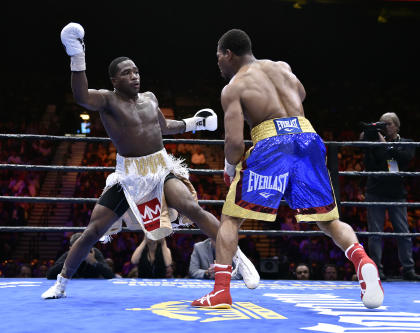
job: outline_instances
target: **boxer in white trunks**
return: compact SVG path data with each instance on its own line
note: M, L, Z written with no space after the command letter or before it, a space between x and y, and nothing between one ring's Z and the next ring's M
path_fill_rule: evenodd
M42 298L49 299L65 297L66 284L73 275L94 244L102 237L120 231L122 218L129 227L142 228L150 239L161 239L171 232L170 222L178 213L194 223L210 238L215 239L218 231L219 221L211 214L200 207L196 199L195 192L188 180L188 172L181 162L166 153L161 135L182 133L190 131L207 130L213 131L217 129L217 115L210 109L199 110L193 117L179 121L165 119L159 107L155 95L150 92L139 93L140 79L138 68L132 60L126 57L120 57L113 60L109 66L109 74L114 90L97 89L89 89L85 71L84 28L76 23L70 23L61 30L61 40L71 60L71 82L74 99L77 103L89 110L99 112L103 124L118 153L116 171L108 177L106 187L93 210L89 224L81 236L72 247L55 284L42 294ZM239 270L248 288L255 288L259 282L259 276L253 265L238 248L237 254L234 260L238 262Z

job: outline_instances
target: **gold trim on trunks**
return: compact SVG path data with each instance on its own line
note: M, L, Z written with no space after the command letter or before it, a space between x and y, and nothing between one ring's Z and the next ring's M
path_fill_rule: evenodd
M131 169L133 164L137 174L144 176L150 173L156 173L158 169L159 165L163 168L167 167L165 160L162 154L160 152L156 154L143 157L135 158L124 158L124 167L125 173L130 174L129 170Z
M278 118L267 120L261 123L254 127L251 131L251 136L254 146L258 142L264 139L275 136L279 135L276 128L275 123L276 119L281 121L283 118L286 122L289 119L297 119L298 124L302 131L280 134L281 135L294 134L306 132L307 133L316 133L316 132L307 118L298 116L299 117Z

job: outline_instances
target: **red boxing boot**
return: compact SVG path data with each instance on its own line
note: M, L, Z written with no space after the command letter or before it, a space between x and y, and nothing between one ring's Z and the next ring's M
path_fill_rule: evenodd
M192 302L191 305L194 307L199 307L213 309L230 309L232 304L232 299L230 293L230 285L232 270L232 265L223 265L215 264L215 285L213 291L203 297Z
M368 308L376 308L382 305L384 297L384 293L380 279L378 270L376 265L370 257L366 253L362 245L355 243L348 248L345 252L346 257L351 260L354 265L361 288L361 296L363 304Z

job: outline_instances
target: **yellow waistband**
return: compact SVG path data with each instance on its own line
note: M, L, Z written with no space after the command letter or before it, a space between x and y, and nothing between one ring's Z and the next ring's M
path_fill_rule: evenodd
M316 133L308 119L299 116L299 117L278 118L267 120L254 127L251 131L251 137L254 145L258 142L264 139L275 136L290 134L295 134L307 132L310 133Z

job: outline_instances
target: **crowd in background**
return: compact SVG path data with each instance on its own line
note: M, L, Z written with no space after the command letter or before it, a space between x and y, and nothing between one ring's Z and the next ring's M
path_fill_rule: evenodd
M54 153L54 141L34 140L30 141L26 140L6 139L0 141L0 163L4 164L45 165L50 164ZM3 169L0 172L0 195L5 196L27 196L34 197L39 195L40 187L44 177L43 173L31 170ZM16 203L12 202L0 201L0 225L7 226L23 226L27 225L30 212L33 205L27 202L22 202ZM0 130L3 133L32 133L45 134L48 128L34 121L27 123L22 122L18 125L8 122L1 123ZM21 234L15 233L0 233L0 252L2 259L11 259L19 242ZM0 269L0 277L2 274L2 269ZM28 267L28 262L24 264Z
M325 141L357 141L360 134L359 121L374 121L385 111L396 111L400 115L404 136L419 141L420 137L414 131L416 126L411 127L409 122L419 120L418 103L406 103L411 89L398 82L389 87L382 87L377 83L367 83L356 92L351 102L339 93L348 82L339 85L329 81L329 96L324 96L317 85L307 88L308 96L305 106L306 114ZM325 263L335 263L337 270L337 278L341 280L351 280L355 271L340 249L327 237L272 237L269 241L276 254L264 259L258 250L259 236L241 236L239 243L243 251L253 261L263 278L294 278L296 266L303 262L308 263L312 279L323 279ZM68 92L54 102L41 100L34 94L29 94L21 101L8 90L8 100L15 101L16 114L11 114L0 126L0 133L29 133L59 135L76 132L81 123L78 117L81 109L74 104ZM49 267L53 265L54 261L68 249L71 233L65 233L55 258L16 258L15 251L20 239L20 233L0 233L0 277L44 277ZM56 145L55 141L0 139L0 164L52 164ZM0 196L38 196L46 173L28 170L1 169L0 174ZM126 278L133 268L130 258L142 239L143 234L126 232L116 235L111 243L96 245L106 258L112 259L115 273ZM191 169L221 169L223 165L223 151L221 146L180 144L169 144L165 146L168 152L184 159ZM165 239L172 254L173 264L173 277L182 278L187 277L190 257L194 244L205 239L203 235L174 234ZM73 197L96 198L102 193L108 172L82 172L77 175ZM0 226L26 226L33 204L0 201ZM88 143L81 164L92 166L115 166L116 149L110 143ZM223 200L227 189L216 177L191 173L191 180L197 191L198 198L204 200ZM157 95L163 106L173 108L176 120L194 112L196 105L218 103L212 100L201 102L198 97L201 91L191 92L192 107L183 105L176 92L165 90L161 92L157 89ZM250 222L249 226L267 229L298 230L317 230L312 224L297 224L290 209L282 206L276 223L262 223ZM340 200L345 201L363 201L365 177L340 177ZM364 171L362 148L344 147L338 152L339 171ZM66 226L87 226L94 205L88 203L72 204ZM366 209L357 207L341 207L342 219L352 225L356 231L367 231ZM399 263L396 254L396 241L386 237L384 246L385 270L390 275L399 275ZM420 209L408 208L408 220L411 232L420 232ZM420 201L415 189L420 185L420 177L409 177L407 181L408 201ZM91 136L107 136L94 114L91 125ZM223 138L223 127L216 132L177 136L184 138L199 138L204 135L210 138ZM413 250L416 267L420 267L420 237L413 239ZM277 266L275 271L263 269L262 261L271 259ZM420 154L410 164L410 171L420 171ZM205 209L220 218L220 206L206 205ZM206 85L207 96L219 96ZM392 232L392 225L387 220L384 231ZM361 238L361 243L367 243L367 238ZM365 110L370 110L368 120Z

